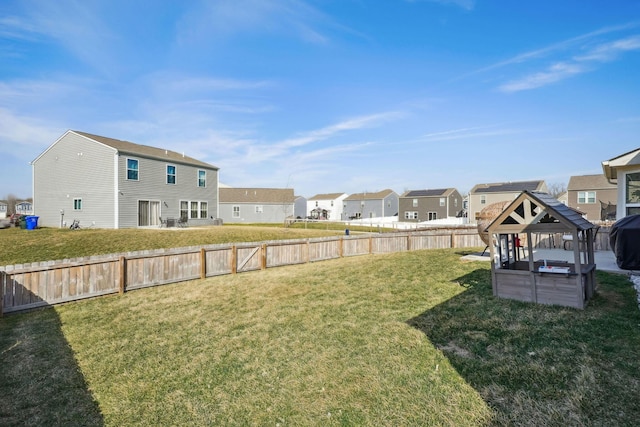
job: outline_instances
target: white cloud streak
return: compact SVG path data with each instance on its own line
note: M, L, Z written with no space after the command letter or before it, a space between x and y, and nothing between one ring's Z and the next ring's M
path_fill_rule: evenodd
M509 93L538 88L552 84L576 75L584 73L593 70L596 63L600 63L609 62L617 59L622 53L640 50L640 35L632 36L600 44L594 47L590 48L584 53L574 56L569 60L557 62L553 64L543 71L530 74L518 79L513 80L504 84L499 87L500 91Z

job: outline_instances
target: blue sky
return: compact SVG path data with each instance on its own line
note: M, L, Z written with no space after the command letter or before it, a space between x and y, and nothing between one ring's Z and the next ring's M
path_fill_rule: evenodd
M31 162L69 128L178 151L220 167L220 182L237 187L289 187L305 197L327 193L455 187L464 193L477 183L539 179L566 185L570 175L601 173L600 162L640 146L640 1L624 0L597 1L397 0L204 0L200 1L4 0L0 4L0 195L31 196Z

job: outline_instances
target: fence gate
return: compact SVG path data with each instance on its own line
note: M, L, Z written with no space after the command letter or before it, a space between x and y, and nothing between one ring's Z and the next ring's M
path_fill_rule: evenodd
M260 246L242 247L237 247L237 266L236 270L239 274L239 272L244 272L248 271L259 270L262 268L263 251L264 250L263 246L259 245Z

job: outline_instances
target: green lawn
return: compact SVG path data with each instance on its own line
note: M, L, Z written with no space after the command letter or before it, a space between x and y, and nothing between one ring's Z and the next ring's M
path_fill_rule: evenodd
M26 230L18 228L0 229L0 240L2 248L0 252L0 266L41 261L46 261L95 255L152 249L169 248L236 242L256 242L274 240L320 237L331 235L344 234L344 230L334 230L287 228L262 225L264 226L233 226L190 228L124 229L118 230L96 229L86 229L76 230L49 228Z
M491 293L489 266L485 263L460 261L461 250L423 251L347 258L157 287L0 318L0 425L280 425L453 426L476 425L636 425L640 415L640 381L640 314L630 282L623 276L598 273L599 292L584 311L494 299Z

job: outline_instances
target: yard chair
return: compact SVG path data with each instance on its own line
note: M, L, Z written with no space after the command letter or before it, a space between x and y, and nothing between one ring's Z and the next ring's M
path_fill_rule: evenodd
M187 218L181 216L178 220L177 223L178 226L183 228L188 226L188 222Z

